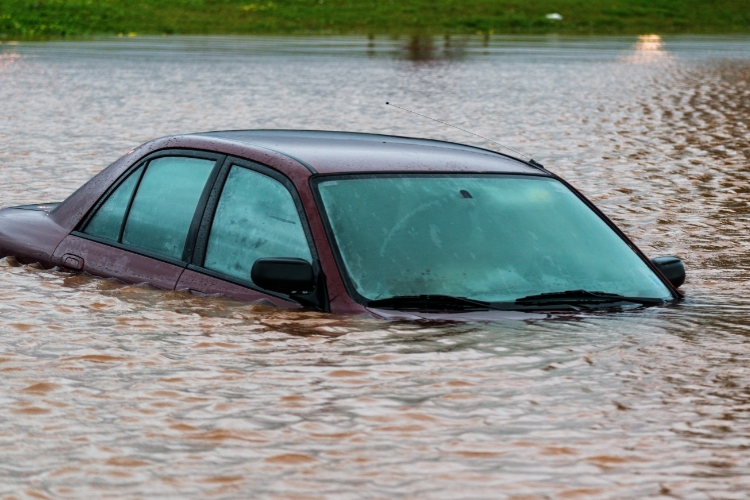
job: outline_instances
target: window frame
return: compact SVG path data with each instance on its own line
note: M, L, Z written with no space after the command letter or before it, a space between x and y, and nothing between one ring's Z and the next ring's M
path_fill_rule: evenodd
M267 290L254 284L249 275L247 280L224 274L204 267L205 257L213 221L223 189L232 167L236 166L252 170L275 180L287 189L295 205L310 251L313 267L319 269L320 260L315 241L301 198L293 181L277 170L254 161L234 156L209 151L188 149L164 149L145 156L131 166L116 179L92 207L70 234L75 236L181 267L271 296L286 300L296 301L288 295ZM165 157L182 157L214 160L215 164L198 202L186 240L182 259L176 259L119 242L82 232L101 207L124 182L141 167L145 167L140 174L122 221L119 237L121 240L125 224L145 171L151 161Z
M286 300L293 300L288 295L263 289L252 282L250 275L246 280L204 267L208 243L213 223L222 193L232 167L245 168L266 176L278 182L289 192L296 208L300 221L311 255L313 268L318 261L319 257L313 236L302 201L294 183L282 173L272 168L250 160L228 155L219 171L212 188L208 194L202 217L197 228L194 249L187 269L251 289L272 296Z
M209 196L219 174L227 159L227 155L208 151L187 149L166 149L157 151L145 156L135 163L119 176L92 207L71 233L71 235L144 256L185 268L192 259L196 238ZM166 157L177 157L213 160L214 164L204 187L193 215L186 239L182 257L178 259L154 252L135 246L121 243L125 226L134 200L144 175L150 163L154 160ZM143 167L130 198L122 220L117 241L93 235L83 232L91 220L117 189L133 174L139 170Z

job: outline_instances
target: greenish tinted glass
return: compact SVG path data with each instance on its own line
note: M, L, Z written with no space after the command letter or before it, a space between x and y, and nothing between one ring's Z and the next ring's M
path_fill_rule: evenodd
M126 180L116 189L88 223L84 231L87 234L116 241L118 240L124 217L129 203L138 180L144 167L142 167L130 174Z
M240 279L249 280L252 267L256 260L261 258L288 257L301 258L311 262L311 254L295 203L289 191L278 181L257 172L233 165L223 189L211 229L204 266L208 268Z
M642 297L668 298L672 295L649 268L617 234L573 193L557 180L542 177L498 176L450 176L394 177L381 176L321 182L318 188L348 275L359 293L370 300L394 296L433 294L459 296L494 302L512 301L521 297L543 293L582 289Z
M144 174L132 204L123 234L122 243L177 259L182 258L184 247L197 205L215 162L210 160L182 157L166 157L151 161Z

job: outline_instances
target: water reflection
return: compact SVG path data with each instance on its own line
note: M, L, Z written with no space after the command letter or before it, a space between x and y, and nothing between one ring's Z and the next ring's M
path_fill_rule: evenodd
M0 443L0 496L39 498L146 497L381 498L644 498L660 496L743 498L750 489L748 393L749 277L750 43L741 39L639 40L632 54L633 39L512 39L493 36L483 49L481 39L298 39L289 41L177 38L0 46L5 65L0 78L0 138L1 206L60 199L121 154L153 136L201 130L275 127L359 130L448 139L488 146L478 139L421 119L383 110L389 98L524 150L583 190L650 255L678 254L688 263L687 301L680 306L543 321L488 324L397 323L289 311L114 282L0 260ZM448 64L426 64L460 48L464 55ZM648 65L627 60L647 53Z
M13 53L8 53L6 54L0 53L0 70L6 69L10 65L19 60L20 55Z
M453 39L449 34L442 38L444 43L440 44L440 39L436 37L423 35L410 36L403 48L406 59L416 62L422 62L442 60L458 60L466 55L465 50L466 42L460 39Z
M573 61L592 60L607 62L614 58L648 54L649 60L658 58L662 52L683 58L703 58L710 52L715 57L747 57L747 41L740 37L672 37L656 40L654 35L647 35L634 41L633 37L565 37L556 35L513 37L486 33L480 36L453 35L440 37L417 35L406 37L298 37L140 36L129 38L107 37L61 41L51 40L43 42L7 42L0 44L0 54L11 54L48 60L73 59L113 59L132 61L236 62L241 59L266 57L303 58L355 58L440 59L482 57L522 58L529 62L541 62L564 59Z
M650 35L642 35L638 37L638 42L633 46L634 52L625 59L629 64L645 64L664 63L673 57L665 50L662 38L658 35L652 34Z

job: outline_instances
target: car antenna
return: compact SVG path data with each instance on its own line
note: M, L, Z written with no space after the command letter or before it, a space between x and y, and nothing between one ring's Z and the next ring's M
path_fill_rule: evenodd
M529 164L543 169L543 166L532 158L518 151L486 137L470 131L451 124L428 116L411 110L397 105L386 102L386 105L391 106L428 119L451 127L462 131L481 138L498 145L503 148L511 151L519 155L527 160Z

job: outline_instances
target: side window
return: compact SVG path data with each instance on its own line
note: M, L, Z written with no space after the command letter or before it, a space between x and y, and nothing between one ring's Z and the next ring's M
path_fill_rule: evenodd
M181 259L189 230L199 201L216 161L186 157L164 157L153 160L145 167L141 167L130 175L110 196L88 223L83 232L177 259Z
M260 173L235 165L231 169L222 192L213 221L207 247L204 267L244 280L250 280L250 272L255 261L260 258L279 257L296 257L311 261L312 257L294 200L288 190L279 182Z
M151 161L142 178L128 215L122 238L122 243L178 259L182 258L184 247L197 205L215 162L211 160L181 157L165 157Z
M127 209L139 179L143 170L143 166L128 176L100 208L84 229L85 233L115 241L119 241L122 226Z

